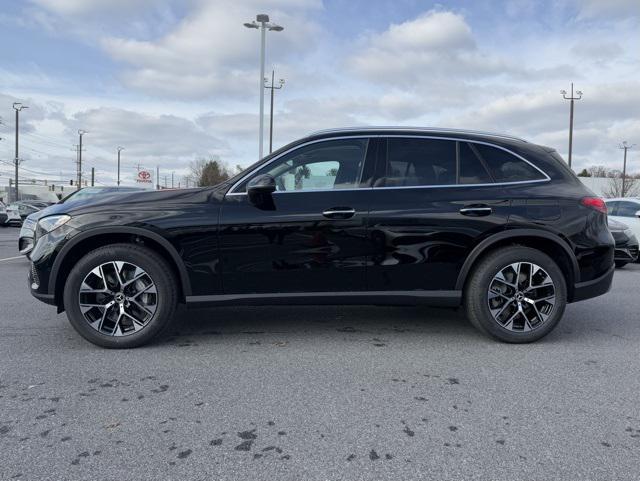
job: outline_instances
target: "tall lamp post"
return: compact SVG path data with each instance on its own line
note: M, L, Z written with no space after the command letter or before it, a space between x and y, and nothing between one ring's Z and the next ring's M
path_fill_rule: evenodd
M263 155L264 105L264 87L265 54L266 30L278 32L284 29L282 26L269 22L269 16L265 14L258 14L255 21L244 23L245 28L260 29L261 33L261 44L260 67L260 79L259 84L260 92L259 117L260 115L259 128L259 159L262 159Z
M15 201L19 201L19 184L18 186L19 178L19 112L24 109L29 107L18 102L13 103L13 107L15 111L15 161L14 159L15 167Z
M574 101L581 99L583 95L581 91L576 91L575 94L578 96L574 96L574 86L573 81L571 84L571 92L569 96L567 96L567 92L565 90L561 90L560 92L565 100L570 100L570 116L569 139L569 144L568 165L571 169L572 161L572 143L573 129L574 107Z
M272 153L273 133L273 123L274 101L274 90L280 89L284 86L285 80L280 78L277 87L275 84L274 77L275 73L272 69L271 83L269 85L266 78L264 79L265 83L265 88L270 90L270 126L269 149L269 153Z
M627 155L627 151L635 147L635 144L629 145L627 141L623 141L619 146L620 149L624 150L623 170L622 177L622 189L621 196L625 198L626 192L626 171Z
M117 148L117 186L121 185L120 184L120 167L121 151L125 149L124 148L119 146Z
M83 148L82 147L83 135L88 132L79 128L78 132L79 138L78 155L77 178L77 190L80 190L82 187L81 182L82 184L82 152Z

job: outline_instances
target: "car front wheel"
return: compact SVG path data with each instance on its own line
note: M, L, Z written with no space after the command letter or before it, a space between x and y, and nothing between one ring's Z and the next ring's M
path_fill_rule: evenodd
M562 317L567 301L566 284L564 276L557 264L543 252L525 246L512 246L497 250L489 254L474 268L464 293L464 300L468 318L475 327L492 337L505 342L516 343L533 342L543 337L553 330Z
M130 244L114 244L99 248L87 254L73 267L66 281L64 292L64 305L69 321L78 333L94 344L109 348L130 348L146 344L169 325L174 315L177 303L177 287L173 272L167 262L154 251L143 246Z

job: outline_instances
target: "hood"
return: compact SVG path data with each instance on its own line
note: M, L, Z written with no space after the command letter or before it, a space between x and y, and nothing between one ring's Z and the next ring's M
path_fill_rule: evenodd
M171 206L212 202L220 201L224 194L220 195L217 187L210 187L193 189L148 191L120 193L110 193L75 202L71 201L51 206L56 208L48 211L46 215L57 214L82 214L118 210L138 211L143 210L161 210L166 207Z

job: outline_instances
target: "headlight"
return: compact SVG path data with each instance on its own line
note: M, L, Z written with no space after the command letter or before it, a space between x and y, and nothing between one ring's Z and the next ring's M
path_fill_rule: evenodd
M68 222L72 218L67 215L53 215L51 216L45 217L39 220L37 225L39 229L43 231L44 233L48 233L53 231Z

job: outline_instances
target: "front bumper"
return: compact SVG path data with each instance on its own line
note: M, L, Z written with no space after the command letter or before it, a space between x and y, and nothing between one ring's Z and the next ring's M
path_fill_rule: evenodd
M32 295L39 300L48 304L57 304L56 299L56 294L52 278L55 262L61 249L68 240L75 235L78 231L67 225L64 225L35 239L35 243L29 255L32 262L28 277L29 286Z
M610 290L615 270L615 265L612 265L606 273L595 279L588 281L574 284L573 297L570 302L574 302L592 298L605 294Z
M638 259L639 253L639 248L638 241L634 235L626 242L622 243L616 242L616 245L614 253L614 259L617 261L623 261L634 262Z

